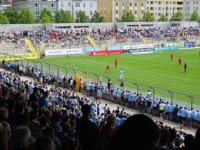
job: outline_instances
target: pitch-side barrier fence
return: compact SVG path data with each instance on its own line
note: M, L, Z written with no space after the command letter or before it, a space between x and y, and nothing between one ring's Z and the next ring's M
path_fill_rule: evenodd
M139 94L141 93L146 96L146 95L149 90L152 94L152 99L155 100L156 98L161 99L167 102L172 103L175 105L177 104L180 106L189 108L193 108L196 110L200 110L200 97L190 95L178 92L165 89L163 89L151 86L137 83L130 81L124 81L116 78L112 78L107 76L103 76L98 74L78 70L78 72L82 73L87 75L89 80L100 85L107 85L107 82L111 82L115 88L119 88L119 90L133 91ZM25 67L36 67L38 71L40 69L41 73L48 74L53 76L57 78L58 83L61 83L64 76L68 78L71 77L75 78L75 70L71 68L66 67L39 61L38 60L22 59L19 60L17 56L16 58L12 62L23 65ZM7 54L8 55L15 58L15 57L16 56Z

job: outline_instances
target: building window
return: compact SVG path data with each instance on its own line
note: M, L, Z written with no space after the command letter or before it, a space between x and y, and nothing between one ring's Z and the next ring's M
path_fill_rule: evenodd
M93 3L90 3L90 7L93 7Z
M125 6L125 2L123 2L122 5Z
M137 7L137 3L135 3L136 8Z
M154 4L153 0L152 2L151 0L150 4Z
M75 7L80 7L80 3L75 3Z
M126 10L123 10L123 14L127 13L126 12Z
M52 8L54 8L54 4L52 4Z
M116 2L116 6L118 6L118 2Z
M69 1L68 6L69 7L71 7L71 3Z
M144 4L142 2L141 4L142 8Z
M119 19L117 17L116 19L117 23Z
M90 11L90 15L92 16L93 15L93 11Z
M135 9L135 14L137 14L137 11Z
M65 6L64 5L62 1L61 3L61 7Z
M40 12L38 11L36 11L36 16L40 16Z
M37 3L35 4L36 8L39 8L39 4Z
M158 4L162 4L160 0L158 3Z
M118 10L116 10L116 14L118 14Z
M132 2L130 2L130 6L132 7Z

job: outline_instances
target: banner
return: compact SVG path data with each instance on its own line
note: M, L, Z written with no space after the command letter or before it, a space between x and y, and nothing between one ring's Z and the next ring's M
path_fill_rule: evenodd
M99 51L95 52L97 51L90 52L90 56L95 56L104 55L108 55L119 54L123 54L123 50L114 50L110 51Z
M124 45L123 49L126 50L140 49L149 48L147 49L151 48L151 49L155 46L152 44L141 44L139 45Z
M31 59L38 59L38 54L36 53L23 53L21 54L11 54L13 55L0 54L0 61L4 61L2 60L9 61L16 60Z
M170 46L168 47L156 47L155 50L157 51L161 51L174 50L178 50L179 48L179 46Z
M121 47L119 46L108 46L108 49L109 51L114 50L121 50Z
M53 50L46 49L45 52L45 56L49 56L64 55L69 55L82 54L83 52L82 48L75 48L71 49L55 49L57 50L53 49L55 50L51 49Z
M196 42L184 42L184 47L195 47L196 46Z
M85 53L88 54L93 51L101 51L101 48L85 48Z

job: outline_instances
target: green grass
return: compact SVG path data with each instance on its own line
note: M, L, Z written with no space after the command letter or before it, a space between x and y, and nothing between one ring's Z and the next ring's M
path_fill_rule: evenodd
M59 57L49 57L40 59L40 61L72 68L76 65L78 66L78 70L80 70L107 76L115 78L119 78L120 70L122 67L124 71L124 80L147 85L159 88L175 91L186 94L200 97L200 60L198 57L199 50L179 50L177 51L168 51L156 52L152 54L133 55L133 54L114 55L106 56L81 56ZM184 73L183 66L178 66L178 58L181 57L183 61L187 63L188 67L187 69L187 73ZM164 96L169 97L170 95L165 92L160 91L155 93ZM176 96L175 98L180 100L189 102L189 97L188 100L184 97ZM105 72L106 64L110 64L111 72ZM117 57L118 61L118 67L117 70L114 66L114 61ZM174 61L170 61L170 53L174 53ZM200 100L194 100L194 103L200 105ZM149 89L141 88L142 91L146 91ZM136 88L128 84L127 87Z

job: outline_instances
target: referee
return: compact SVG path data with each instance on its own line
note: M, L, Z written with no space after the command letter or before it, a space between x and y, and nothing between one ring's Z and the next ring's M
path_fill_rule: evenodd
M186 73L187 65L188 64L184 63L184 73Z

